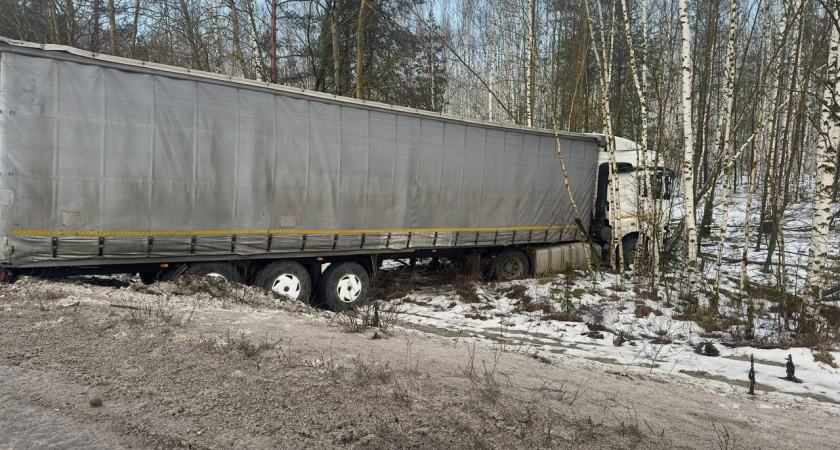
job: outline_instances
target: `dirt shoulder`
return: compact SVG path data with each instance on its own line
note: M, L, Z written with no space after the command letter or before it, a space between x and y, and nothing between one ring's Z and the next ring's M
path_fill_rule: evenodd
M1 288L0 299L0 448L158 448L335 448L791 448L826 448L835 445L839 407L806 399L740 396L689 380L658 376L620 375L607 365L571 358L550 362L461 339L397 328L387 333L347 333L335 324L330 313L282 303L250 290L222 293L223 301L194 286L142 289L55 282L29 281ZM103 406L90 405L98 397Z

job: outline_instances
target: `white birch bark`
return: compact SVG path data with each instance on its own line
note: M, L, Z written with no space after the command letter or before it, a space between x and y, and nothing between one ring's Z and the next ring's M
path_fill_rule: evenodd
M528 37L527 41L528 45L528 55L526 67L526 123L528 127L533 127L534 109L534 98L535 100L534 85L535 57L536 43L536 9L535 0L529 0L528 11Z
M727 227L730 206L729 201L729 189L731 169L732 125L732 120L734 101L735 55L735 45L736 33L739 16L739 6L737 0L731 0L730 28L728 40L725 73L725 84L723 97L726 101L726 109L723 116L724 130L720 145L723 158L722 191L722 217L720 227L720 238L717 251L717 267L715 281L715 295L716 299L714 303L715 309L720 295L722 272L722 258L724 246L726 241ZM711 311L716 315L719 311Z
M251 54L254 67L254 76L257 81L265 81L263 74L266 67L262 52L259 47L258 38L258 32L255 17L255 12L253 0L247 0L246 5L248 9L250 22L249 33L252 50Z
M618 173L615 155L615 141L612 128L612 122L608 98L611 82L611 69L614 29L613 25L609 27L609 34L605 33L605 23L603 11L600 2L596 2L598 9L598 23L594 23L591 15L588 1L584 1L586 15L589 19L589 30L599 71L600 93L599 97L602 119L603 132L606 137L610 171L610 208L609 221L612 228L612 239L609 251L610 263L613 268L618 268L622 286L624 282L624 260L623 249L620 242L621 230L619 218L620 207ZM614 10L614 3L610 2L610 11ZM597 39L595 33L596 24L599 32Z
M648 238L637 247L635 258L637 269L639 262L643 245L647 245L650 254L657 253L657 247L654 242L657 238L654 225L660 218L651 214L650 199L653 192L650 188L648 153L648 105L646 97L647 45L647 1L643 0L642 9L643 33L643 53L641 77L636 62L635 46L632 36L628 9L626 0L621 0L623 15L624 28L630 55L630 63L634 83L640 103L641 115L641 145L637 152L637 165L641 170L636 171L638 186L645 195L641 195L641 210L637 212L642 236ZM658 284L658 268L652 265L653 279L652 286L654 290ZM652 259L658 263L658 256Z
M829 44L827 75L828 82L823 94L820 119L820 134L816 157L816 189L814 203L813 225L809 253L807 280L808 295L806 297L806 313L812 317L816 317L818 312L817 306L825 279L825 268L829 239L829 228L831 216L830 205L837 159L837 147L840 143L840 126L837 122L837 116L832 114L832 109L836 107L834 97L840 88L840 65L838 61L840 48L840 31L837 26L840 13L835 5L829 12L833 18L831 26L831 38Z
M693 80L691 50L691 32L688 20L688 11L686 0L679 0L679 13L682 32L681 46L682 66L682 112L684 155L682 174L684 187L685 221L685 227L687 234L687 260L689 283L689 293L693 299L697 291L697 230L695 213L693 168L694 152L694 137L692 119L693 102L692 97L692 88Z

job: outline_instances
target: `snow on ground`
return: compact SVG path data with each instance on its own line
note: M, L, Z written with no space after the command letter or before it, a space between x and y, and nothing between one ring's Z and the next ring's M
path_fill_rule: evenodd
M663 307L660 303L641 299L632 290L619 288L618 275L606 274L598 280L575 280L572 289L565 288L564 276L560 275L550 280L528 280L509 283L482 284L476 288L482 300L478 303L463 303L455 292L416 292L403 299L401 320L420 327L429 327L446 331L455 339L478 339L504 346L506 350L523 352L544 358L561 361L567 357L580 358L616 365L616 371L628 374L656 374L707 380L705 384L724 391L746 393L750 354L755 356L758 390L794 394L840 403L840 370L815 361L810 349L801 348L781 349L762 349L747 347L728 348L720 343L725 340L708 334L694 322L679 320L674 308ZM516 307L527 296L534 301L556 306L564 301L567 292L576 308L586 311L582 322L558 321L550 313L521 311ZM792 355L800 383L785 381L787 355ZM710 341L721 353L717 358L696 353L697 346ZM642 318L636 317L637 301L654 309ZM506 292L517 286L527 289L516 299L509 298ZM596 322L599 315L603 316L600 327L586 324ZM836 361L840 361L840 352L832 352Z
M421 268L412 276L412 284L421 285L399 301L404 312L402 320L421 329L433 329L457 339L478 339L504 346L508 350L523 352L552 360L581 358L615 365L619 373L673 376L698 381L700 386L731 394L747 393L750 356L754 356L758 390L779 395L793 395L800 399L807 397L840 404L840 369L815 360L812 350L807 348L774 348L726 347L746 330L743 322L724 323L718 331L706 330L693 321L680 320L678 294L685 278L671 268L665 268L659 301L652 301L628 278L622 287L618 274L587 275L580 271L570 277L563 275L506 283L477 283L472 286L478 298L463 297L456 286L424 287L425 269ZM721 311L727 317L746 317L747 302L737 303L741 253L744 243L745 195L735 193L729 218L730 227L724 253ZM806 203L789 205L785 213L783 227L788 293L798 294L803 292L812 210ZM758 293L756 297L755 342L771 343L782 341L790 334L772 310L777 299ZM767 243L763 242L760 251L754 251L758 214L754 212L748 280L752 283L774 288L779 283L778 252L774 255L772 270L764 272L762 266L767 254ZM707 306L709 294L714 288L715 265L719 228L715 225L712 237L704 241L703 252L707 254L701 286L706 290L699 300L701 308ZM792 357L800 383L785 380L788 354ZM830 256L840 256L840 233L835 229L831 235ZM714 357L698 353L697 348L710 341L721 355ZM564 312L580 312L580 319L564 317ZM840 364L840 352L832 351L833 360ZM399 270L399 264L391 263L384 269ZM714 218L718 224L722 214L717 207Z
M800 202L793 202L787 206L781 219L782 229L779 239L784 241L784 261L780 260L778 251L774 252L771 262L774 266L768 271L764 271L764 264L767 258L769 233L763 233L760 248L756 248L761 202L760 194L753 197L750 218L750 245L747 270L749 280L766 285L776 285L780 277L779 268L783 262L787 276L788 292L802 293L807 273L808 256L813 218L813 204L810 199ZM722 257L731 260L741 260L745 242L744 238L747 196L745 192L737 192L732 195L728 221L727 237ZM720 223L722 219L722 208L718 204L713 211L712 238L703 241L701 249L713 262L716 258L720 235ZM840 233L835 222L830 238L829 257L840 258ZM736 278L740 277L740 264L724 263L724 274ZM705 266L705 276L714 279L716 266L712 263ZM840 213L840 203L834 203L832 207L832 213L836 218ZM830 259L829 264L837 267L837 263ZM702 216L702 210L697 216Z

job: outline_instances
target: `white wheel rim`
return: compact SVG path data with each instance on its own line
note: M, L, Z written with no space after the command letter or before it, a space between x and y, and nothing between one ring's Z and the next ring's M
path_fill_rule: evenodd
M205 276L213 278L218 278L223 280L227 282L228 281L226 277L221 274L213 272L211 273L209 273Z
M358 299L362 290L362 282L358 276L351 274L347 274L340 279L337 285L337 296L339 300L345 303L352 303Z
M272 290L280 295L284 295L292 299L298 299L302 289L300 280L294 274L280 274L274 281L272 285Z

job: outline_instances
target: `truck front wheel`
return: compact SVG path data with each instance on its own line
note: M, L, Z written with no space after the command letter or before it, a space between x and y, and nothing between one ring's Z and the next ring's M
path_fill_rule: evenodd
M286 297L293 301L307 302L310 298L311 286L311 281L309 273L301 264L294 261L278 261L270 264L260 271L254 284L267 290Z
M529 273L529 265L527 255L521 251L509 249L504 251L497 257L493 267L495 277L499 281L510 281L525 278Z
M370 288L370 279L368 273L360 264L353 262L344 262L340 263L334 263L329 266L321 277L318 288L319 297L328 309L338 312L348 310L362 305L366 302Z
M203 276L216 277L221 278L230 283L243 283L242 275L231 263L217 262L213 262L211 263L200 263L192 264L187 268L186 273L194 275Z

